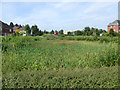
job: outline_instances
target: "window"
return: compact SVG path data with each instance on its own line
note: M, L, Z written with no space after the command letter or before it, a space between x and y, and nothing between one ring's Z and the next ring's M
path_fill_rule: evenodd
M8 31L11 32L11 29Z
M4 33L4 37L5 36L8 34Z

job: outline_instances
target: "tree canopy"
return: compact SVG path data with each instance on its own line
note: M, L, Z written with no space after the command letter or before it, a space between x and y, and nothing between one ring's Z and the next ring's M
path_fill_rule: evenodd
M10 26L11 28L15 26L14 25L13 22L10 22Z
M26 32L26 33L30 35L31 34L31 30L29 25L27 25L29 24L25 25L24 29Z

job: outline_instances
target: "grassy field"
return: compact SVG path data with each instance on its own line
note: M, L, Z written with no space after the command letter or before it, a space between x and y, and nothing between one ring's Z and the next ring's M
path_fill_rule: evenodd
M2 58L2 62L3 84L3 88L13 87L19 87L23 88L24 87L28 88L32 87L37 88L37 87L42 88L46 87L51 88L65 88L63 87L73 88L77 87L78 88L105 88L118 87L118 64L117 66L118 60L118 44L116 43L111 42L107 43L104 42L102 43L98 41L94 42L89 41L85 41L63 40L48 40L36 37L15 37L13 38L9 37L5 37L6 38L3 38Z

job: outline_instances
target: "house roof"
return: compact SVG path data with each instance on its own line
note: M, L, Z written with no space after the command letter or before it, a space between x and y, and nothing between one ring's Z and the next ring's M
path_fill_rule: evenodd
M24 30L24 28L18 26L14 26L13 29L14 30L19 29L20 30Z
M6 29L11 29L9 25L1 21L0 22L0 27Z
M115 21L111 23L110 22L108 26L120 25L120 20L115 20Z
M18 26L14 26L13 29L14 30L19 29L19 27Z
M21 28L18 29L23 30L25 29L21 27Z

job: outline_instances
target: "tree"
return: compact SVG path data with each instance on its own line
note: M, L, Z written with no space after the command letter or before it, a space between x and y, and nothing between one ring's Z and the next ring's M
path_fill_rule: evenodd
M10 22L10 27L13 28L14 26L13 22Z
M44 29L44 34L48 34L49 32L45 30Z
M29 25L27 25L29 24L25 25L24 29L26 32L26 33L30 35L31 34L31 30Z
M96 35L99 36L100 34L100 32L97 27L95 30L96 31Z
M71 36L73 34L71 32L67 32L67 35Z
M43 33L40 29L40 31L38 31L38 35L40 36L44 34Z
M90 27L85 27L84 31L87 32L91 31L90 30Z
M22 27L21 23L20 25L17 26Z
M59 31L60 35L64 34L63 33L63 29L62 29Z
M50 34L54 34L54 30L53 29L50 33Z
M75 35L78 35L76 36L81 35L84 33L81 31L77 30L76 32L75 30Z
M33 35L38 35L39 31L38 27L36 26L38 25L35 25L31 27L31 28Z
M15 26L18 26L18 24L15 24Z
M114 36L114 30L112 29L110 29L109 34L112 36Z
M88 36L90 35L89 30L90 32L90 27L85 27L84 31L85 35L89 35Z

